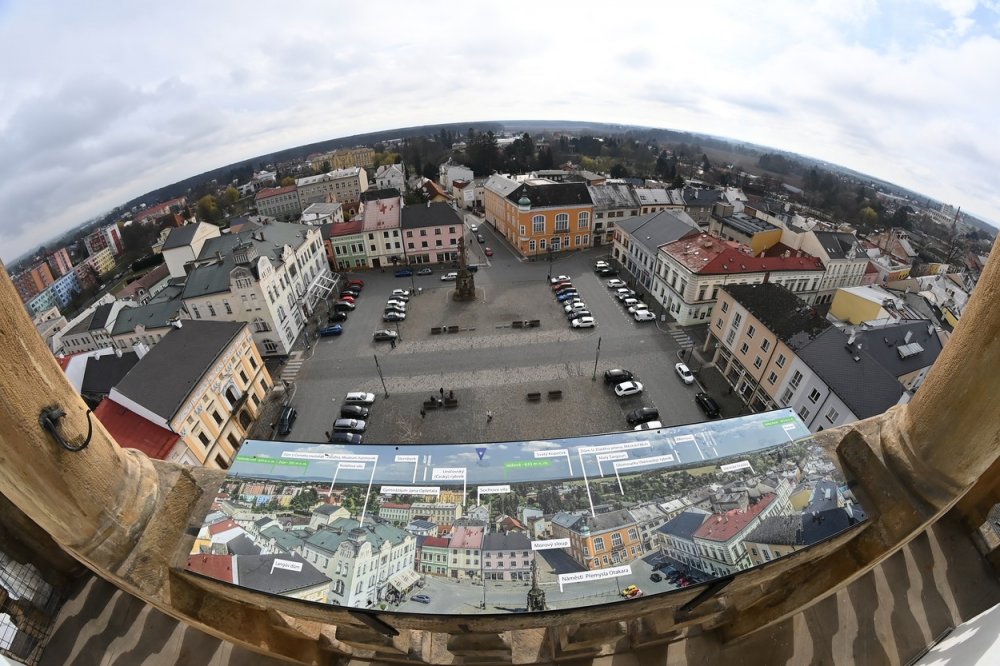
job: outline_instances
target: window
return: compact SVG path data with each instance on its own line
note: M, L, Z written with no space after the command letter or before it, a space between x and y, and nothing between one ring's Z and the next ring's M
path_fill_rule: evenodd
M249 361L253 369L257 369L257 363L254 357L250 355L249 360Z
M728 312L729 306L728 302L723 302L721 308L723 313L724 313Z
M219 414L217 410L213 410L212 415L214 419L217 424L221 424L222 422L222 418L220 414Z
M544 217L540 215L537 215L532 218L533 233L536 234L545 233L545 221Z
M749 349L749 345L745 342L741 345L740 349L740 353L745 355Z
M734 340L736 334L736 330L730 330L728 334L727 333L726 344L727 346L731 346Z
M769 384L773 385L776 383L778 376L775 372L771 372L768 377L767 379Z
M201 319L201 315L199 310L196 306L192 305L191 309L196 319Z
M569 231L569 218L568 214L564 213L556 214L555 223L555 231Z
M519 234L520 236L524 236L526 232L525 229L527 228L523 225L519 225Z
M802 373L799 371L795 371L790 381L790 386L797 389L803 377Z
M199 432L197 436L199 440L202 444L206 446L210 443L210 439L206 436L204 432Z
M212 303L208 303L207 305L209 312L210 316L214 317L216 316L216 312L214 307Z
M578 218L579 216L578 229L585 229L589 227L589 212L580 212Z
M740 325L742 321L742 316L740 313L736 313L734 316L732 324L733 329L734 328L738 328Z
M762 363L762 358L758 355L755 359L753 366L758 369L761 367Z
M756 330L755 326L751 325L750 325L747 330L746 336L751 339L754 337Z
M594 540L594 546L595 552L600 552L605 550L605 543L603 537L599 537Z
M622 546L623 542L622 536L619 532L615 532L611 534L612 543L613 547L618 547Z
M839 413L836 408L831 407L825 416L827 421L832 424L836 422L839 417Z
M804 406L802 406L799 411L800 418L804 421L808 420L810 414L810 410Z
M717 329L721 329L723 326L723 320L724 319L720 318L716 321L716 327Z
M776 361L776 365L780 368L783 368L785 364L786 360L786 358L783 354L779 354L779 355Z
M629 528L628 533L630 539L634 541L639 539L638 538L638 533L636 529L637 528Z
M223 304L227 314L232 314L233 312L229 303L227 299L223 299Z
M808 397L809 401L813 403L817 402L821 395L819 390L814 388L810 393Z
M769 350L771 343L769 340L765 339L763 341L762 339L761 350L765 352Z
M531 252L535 252L536 250L536 241L534 240L530 240L529 243L529 251Z

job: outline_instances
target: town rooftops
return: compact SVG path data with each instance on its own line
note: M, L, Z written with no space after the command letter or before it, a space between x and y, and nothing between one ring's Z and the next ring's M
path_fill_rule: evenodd
M365 203L363 217L364 222L363 229L368 232L398 228L400 224L400 213L401 201L398 196L394 198L384 198Z
M413 536L403 530L387 524L366 522L363 528L356 519L346 518L337 518L331 525L322 528L305 538L305 544L330 553L336 552L342 543L349 542L351 547L356 549L360 543L359 536L370 543L374 550L379 550L384 542L388 542L392 545L398 545Z
M935 362L943 348L936 330L929 320L908 320L899 322L889 322L884 325L872 326L866 324L859 328L853 329L857 341L862 343L862 349L891 374L898 377L931 365Z
M131 298L137 294L141 288L148 291L155 285L161 281L169 278L169 268L166 263L161 263L150 271L117 292L116 296L120 299L126 299Z
M408 229L436 226L456 226L462 224L462 219L448 202L428 203L406 206L402 209L401 220L401 228Z
M682 192L684 203L686 207L711 207L715 203L723 199L724 191L713 189L705 189L689 187L685 187Z
M348 221L350 222L324 224L320 227L322 236L324 240L362 233L364 225L362 220Z
M601 210L625 208L632 209L639 207L639 203L632 189L626 185L617 183L607 183L596 185L589 185L588 190L595 208Z
M93 413L113 438L123 447L136 449L141 451L151 458L164 460L181 437L176 433L167 430L118 404L106 398L100 402Z
M273 554L268 555L236 556L234 566L237 572L239 585L271 594L280 594L285 595L327 583L331 580L298 554ZM300 565L294 568L274 567L274 561L279 558Z
M225 582L234 583L233 570L233 557L229 555L203 554L188 555L186 570L208 577Z
M687 221L674 213L679 211L662 210L653 213L616 221L616 226L631 236L632 240L641 244L654 255L659 247L675 241L698 231L697 225Z
M314 175L296 179L296 186L300 188L309 186L314 184L347 178L358 177L361 169L355 166L331 171L326 173Z
M780 231L779 227L767 221L740 212L718 219L722 226L731 228L740 233L750 236L759 233L771 231Z
M827 254L831 259L841 259L848 258L858 240L853 234L842 232L820 231L814 231L815 236Z
M749 247L706 234L695 236L689 236L663 246L661 250L694 273L704 275L718 275L789 271L812 271L821 272L825 270L821 261L817 258L808 255L784 257L754 257Z
M275 188L262 188L256 195L254 200L258 202L273 197L296 192L297 188L296 185L289 185Z
M660 205L681 207L684 203L683 199L678 192L661 188L635 188L634 193L640 206Z
M482 546L485 528L478 526L461 526L455 528L451 541L451 548L465 548L478 549Z
M690 540L694 534L701 526L710 514L699 511L683 511L659 528L658 532L668 535Z
M522 184L506 195L507 199L517 204L523 196L530 200L532 208L587 206L592 206L592 201L586 184L578 182L554 183L529 183Z
M855 518L842 508L834 508L816 512L804 512L799 514L771 516L764 519L746 536L745 541L774 545L805 546L814 544L834 536L857 522Z
M822 332L833 326L811 306L783 286L771 283L748 285L727 284L721 288L781 340L794 349L796 349Z
M329 516L341 510L341 506L333 504L325 504L312 510L312 513L316 515L325 516Z
M113 387L139 362L139 356L134 352L126 352L124 353L113 353L90 357L87 362L80 390L82 394L108 394Z
M440 548L448 548L450 545L450 539L448 538L431 536L421 537L423 539L422 544L423 548L435 547Z
M184 226L172 228L166 238L162 248L163 251L190 245L195 236L201 223L192 223Z
M489 177L484 184L484 188L498 194L503 197L506 197L520 186L518 182L505 175L495 174Z
M734 509L723 513L712 513L705 522L694 532L693 537L711 541L722 542L728 541L745 528L763 512L775 499L775 495L770 495L761 499L756 503L750 506L745 510Z
M183 328L170 330L156 346L149 351L115 387L115 391L139 404L169 422L207 372L211 370L222 354L247 326L245 322L233 322L190 320L184 322Z
M482 550L487 551L531 551L531 541L525 534L518 532L501 533L499 532L492 532L485 535L482 544Z
M367 203L368 202L384 199L400 198L400 193L398 189L394 188L382 188L380 189L369 189L360 194L360 200Z
M140 326L147 330L170 326L173 321L179 321L184 305L178 300L171 301L155 301L141 306L130 308L123 308L118 315L111 333L114 336L137 331L136 328Z

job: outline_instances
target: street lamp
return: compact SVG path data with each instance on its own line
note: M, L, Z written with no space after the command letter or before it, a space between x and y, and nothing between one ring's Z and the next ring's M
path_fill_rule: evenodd
M389 393L387 389L377 356L378 355L373 355L378 375L382 384L384 392L385 398L389 398Z
M550 241L547 248L548 262L548 276L551 281L552 275L552 268L553 248Z

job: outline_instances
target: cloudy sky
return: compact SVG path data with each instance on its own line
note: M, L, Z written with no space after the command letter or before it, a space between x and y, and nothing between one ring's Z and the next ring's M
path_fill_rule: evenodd
M9 260L42 241L146 191L228 163L296 145L361 132L432 123L530 118L586 120L648 125L715 134L796 151L870 173L962 207L993 222L1000 221L1000 0L879 3L859 0L749 2L631 3L475 3L393 2L363 3L139 2L0 0L0 185L0 258Z

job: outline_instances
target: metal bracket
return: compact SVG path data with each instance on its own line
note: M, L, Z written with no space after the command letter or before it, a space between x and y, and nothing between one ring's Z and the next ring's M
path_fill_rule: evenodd
M92 412L89 408L86 412L88 424L88 429L86 437L82 443L78 445L73 445L67 442L59 432L59 421L67 415L64 410L58 406L52 406L43 409L39 416L39 425L46 431L64 448L70 451L76 452L82 450L88 446L91 440L93 429L91 417Z

